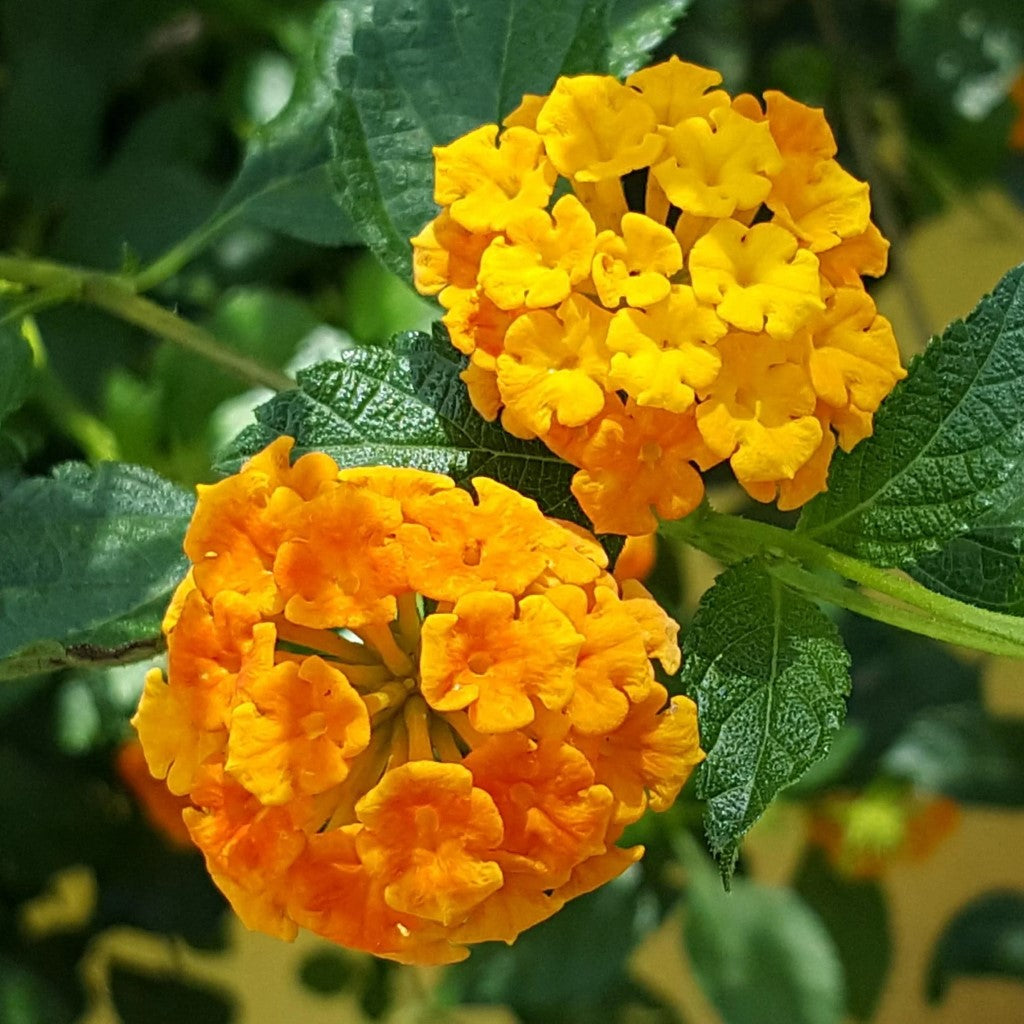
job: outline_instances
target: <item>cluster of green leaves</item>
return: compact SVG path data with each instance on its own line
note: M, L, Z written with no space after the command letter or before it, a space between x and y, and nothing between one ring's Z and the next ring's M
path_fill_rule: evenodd
M199 946L217 942L223 905L194 858L166 850L129 811L109 765L141 682L141 669L105 667L157 654L160 614L184 566L179 544L193 504L186 486L228 471L282 432L346 465L388 464L497 479L534 498L548 514L586 523L568 488L573 470L537 442L519 442L476 415L458 377L463 364L440 329L426 330L431 313L398 280L409 276L409 238L433 215L431 147L511 111L525 92L546 92L560 73L629 70L668 52L721 67L732 89L780 87L807 101L837 103L855 138L869 96L898 95L919 176L902 194L910 211L929 209L948 174L975 178L1005 158L1008 75L1024 58L1020 4L983 0L966 22L947 0L828 4L743 4L735 0L330 0L289 5L197 0L184 15L172 0L143 5L92 0L48 0L3 9L7 87L0 97L0 233L5 248L109 271L130 291L147 291L211 333L224 348L295 376L296 388L271 396L169 344L148 341L132 318L62 304L76 289L7 287L0 295L0 657L3 787L13 821L0 843L0 1008L15 1007L25 1021L75 1019L85 999L71 968L96 932L120 922L178 935ZM736 862L743 836L783 790L798 798L884 779L977 803L1019 806L1024 778L1020 726L985 713L976 676L931 643L827 614L817 596L866 611L823 567L870 587L898 567L924 585L892 584L915 613L956 618L1024 652L1024 271L1018 267L966 318L937 338L877 416L875 436L834 461L828 492L808 505L796 531L761 533L700 516L660 538L663 556L683 537L731 562L705 596L685 634L686 665L673 687L698 701L706 762L673 814L634 830L649 849L644 864L507 947L486 947L445 977L444 1001L507 1004L525 1023L679 1017L629 974L629 955L681 896L672 866L686 867L684 944L705 992L730 1024L778 1018L809 1024L872 1018L887 973L888 921L879 885L842 878L820 855L806 858L788 890L757 886ZM940 941L928 985L937 999L958 973L1023 974L1012 948L1024 918L1018 896L999 894L966 908ZM70 936L20 942L16 914L68 863L92 864L100 886L98 913ZM223 997L117 967L110 981L121 1019L140 1020L157 1004L199 1021L231 1018ZM384 1015L394 999L393 968L320 958L306 962L301 979L317 992L356 990L368 1017ZM710 859L688 839L702 813L707 841L733 891L726 897ZM836 40L874 40L868 49L835 61ZM651 587L675 605L678 580L660 578ZM66 458L119 459L90 467Z

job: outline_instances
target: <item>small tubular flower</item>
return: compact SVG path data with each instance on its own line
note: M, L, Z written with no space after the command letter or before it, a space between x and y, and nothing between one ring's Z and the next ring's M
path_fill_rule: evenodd
M616 847L625 820L634 820L644 800L661 809L702 756L695 730L685 745L660 739L682 708L695 715L692 701L669 698L654 682L653 657L671 672L679 668L678 628L636 581L615 582L602 547L581 528L546 518L533 502L488 479L475 480L476 498L439 474L381 467L340 470L322 455L306 455L290 466L291 438L281 437L221 485L201 491L195 521L218 561L211 586L194 569L182 582L165 619L169 673L150 672L134 722L149 770L175 793L191 840L203 851L210 873L247 925L290 940L303 927L343 944L404 962L430 964L461 960L471 942L513 939L575 896L618 875L643 851ZM615 759L635 765L616 773ZM199 551L190 529L185 546Z
M519 438L538 439L578 468L573 488L599 531L650 532L659 518L683 517L703 495L700 473L727 459L752 497L794 509L825 488L830 455L871 434L874 410L903 374L887 322L873 311L863 338L836 327L850 308L869 309L862 277L885 273L888 244L871 221L868 187L838 165L836 141L822 112L775 92L729 98L717 72L673 58L618 80L592 75L559 78L548 97L531 95L499 126L488 125L437 151L438 217L413 240L417 287L439 297L453 345L470 358L462 374L475 409ZM794 368L752 375L733 363L765 341L800 343L784 360ZM547 200L523 182L546 166L553 175ZM785 398L758 390L784 381ZM750 344L722 342L742 335Z

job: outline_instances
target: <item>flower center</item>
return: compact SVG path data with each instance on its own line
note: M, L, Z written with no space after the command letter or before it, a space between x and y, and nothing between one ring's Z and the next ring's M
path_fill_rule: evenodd
M278 635L282 653L316 654L341 671L359 694L370 718L371 738L367 747L352 760L347 777L332 793L325 828L334 828L356 821L355 806L361 796L378 783L385 773L410 761L438 761L460 763L477 738L464 712L438 712L429 707L420 691L419 667L423 605L415 593L407 593L398 598L398 614L395 621L339 631L306 629L281 620ZM310 739L322 736L329 730L327 716L322 710L309 713L297 724ZM437 822L431 823L432 808L421 808L412 824L418 834L429 835ZM491 666L491 655L482 651L470 656L469 667L473 673L484 674ZM479 541L466 546L465 564L478 564L481 555Z

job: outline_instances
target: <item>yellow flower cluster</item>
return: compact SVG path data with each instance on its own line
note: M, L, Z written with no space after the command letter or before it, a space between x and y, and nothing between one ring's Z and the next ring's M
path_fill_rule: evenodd
M870 220L868 189L837 164L835 140L821 112L774 92L729 98L716 72L672 59L619 80L593 75L560 78L548 96L527 96L500 129L488 124L436 150L435 200L443 210L413 241L415 283L423 294L438 295L452 343L470 359L463 376L476 410L521 438L537 437L578 468L572 489L598 531L639 535L692 511L704 495L701 471L727 459L741 485L756 499L795 509L823 488L835 442L847 450L871 432L873 412L904 373L891 329L864 290L861 276L884 273L888 245Z
M202 489L184 546L193 566L167 612L168 672L151 671L134 721L151 773L191 802L183 817L215 880L247 925L289 939L302 926L350 947L406 962L441 963L466 956L466 943L512 939L575 897L617 876L643 851L615 846L625 827L645 811L666 809L701 758L694 705L656 682L652 658L671 673L679 668L678 629L638 583L613 579L602 547L585 531L544 517L534 503L492 480L475 480L476 499L443 476L408 469L368 468L341 471L327 455L309 453L290 465L291 438L280 438L231 478Z

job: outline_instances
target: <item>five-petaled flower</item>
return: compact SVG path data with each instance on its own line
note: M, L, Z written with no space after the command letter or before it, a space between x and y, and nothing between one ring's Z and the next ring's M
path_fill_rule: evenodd
M512 939L575 897L615 877L639 857L643 848L616 846L625 828L647 809L665 810L701 759L694 703L657 683L652 659L671 674L679 668L678 628L637 581L612 578L603 548L584 530L544 517L534 502L489 479L475 480L476 500L446 477L410 469L341 469L325 454L309 453L290 463L291 438L280 437L233 476L201 490L184 546L193 566L167 611L168 673L152 670L134 721L150 771L187 803L183 818L213 877L247 925L289 939L302 926L351 947L406 962L442 964L465 957L467 943ZM515 205L547 179L514 169L518 140L494 160L470 147L458 157L459 179L470 192L480 173L499 173L505 211L496 222L471 203L483 224L505 223Z
M692 511L704 495L700 471L727 459L739 482L754 498L794 509L823 489L835 445L847 450L871 432L874 411L904 373L891 329L863 288L862 275L878 276L885 271L888 244L871 222L868 188L836 163L836 144L822 113L776 92L728 97L718 73L673 59L619 80L595 74L560 78L548 96L530 96L498 126L490 124L435 150L435 199L443 211L413 239L415 283L424 294L438 295L453 344L470 359L463 376L478 412L522 438L538 437L578 468L572 490L599 532L648 534L660 518L678 518Z

